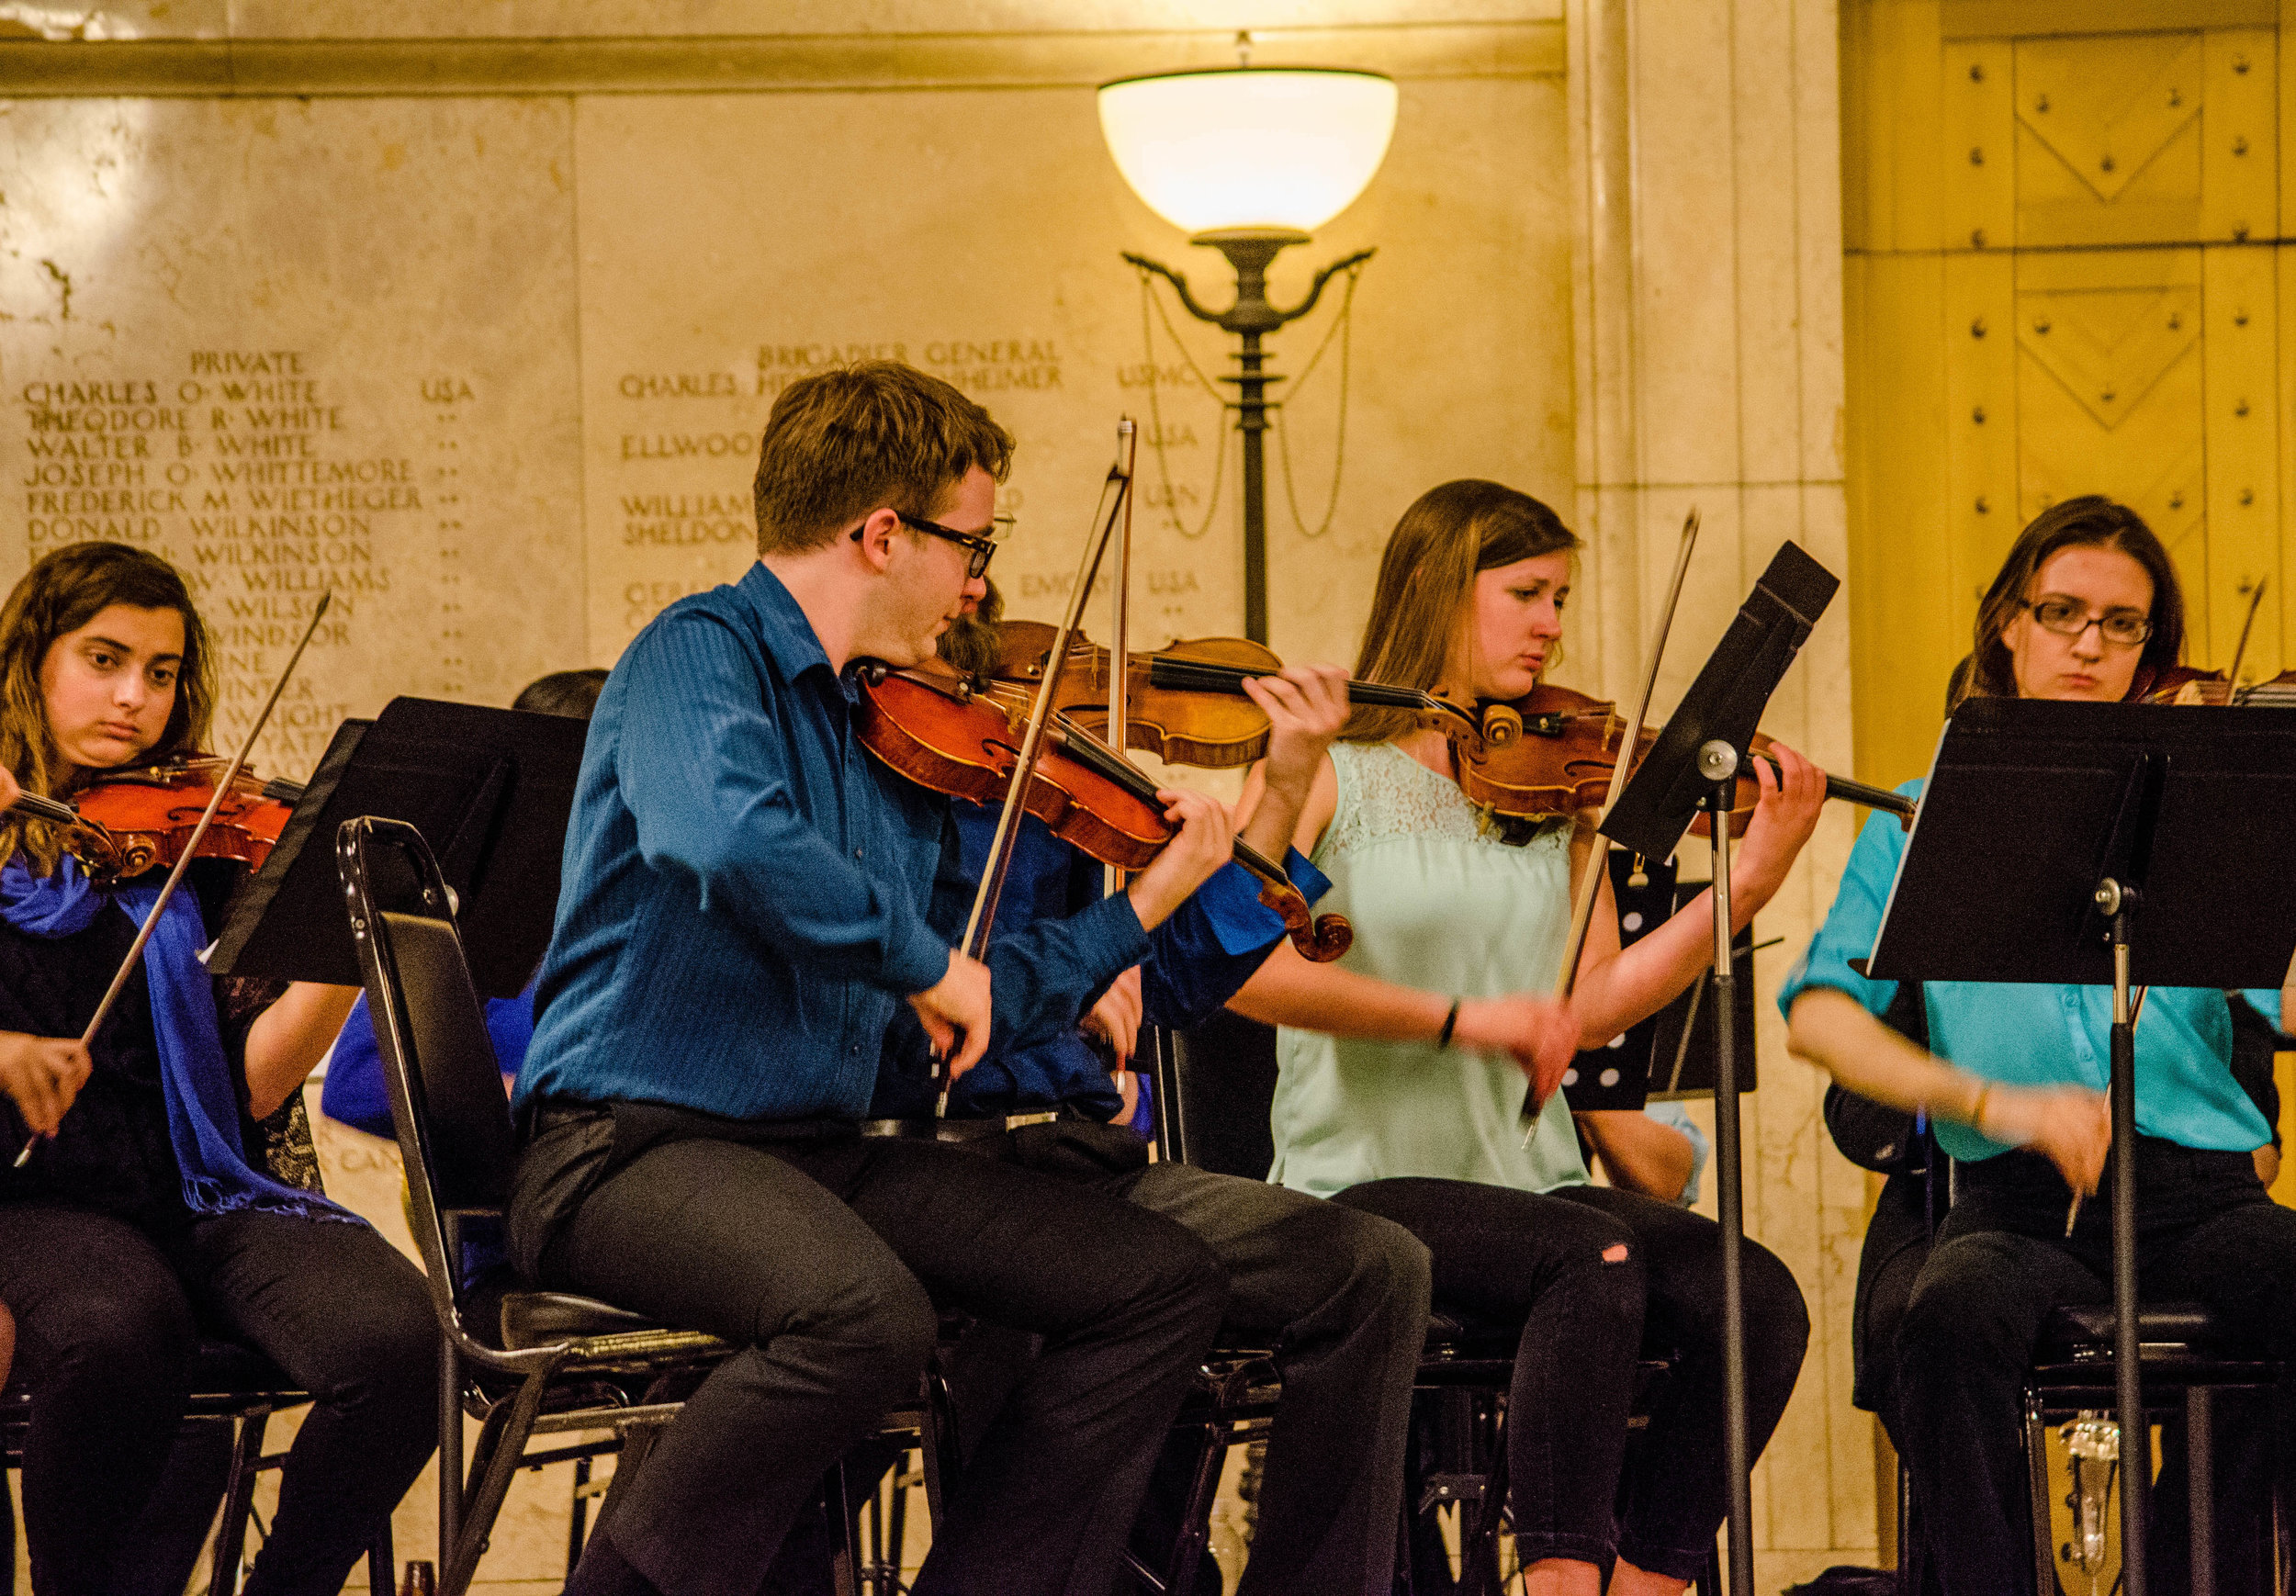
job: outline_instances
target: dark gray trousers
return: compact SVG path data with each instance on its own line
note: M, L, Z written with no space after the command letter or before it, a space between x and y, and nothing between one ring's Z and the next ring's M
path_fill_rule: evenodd
M1384 1594L1391 1590L1412 1387L1427 1329L1430 1270L1427 1249L1399 1224L1285 1188L1173 1163L1156 1163L1109 1183L1131 1202L1179 1222L1210 1248L1230 1283L1224 1334L1244 1342L1264 1337L1275 1349L1284 1385L1267 1445L1250 1557L1238 1596ZM1168 1545L1176 1470L1165 1470L1143 1516L1142 1548L1153 1557Z
M602 1535L666 1596L751 1596L816 1480L892 1407L913 1399L936 1333L935 1302L1041 1336L1043 1350L996 1415L945 1500L945 1520L916 1588L919 1596L984 1592L1106 1596L1123 1533L1193 1367L1210 1345L1225 1302L1225 1283L1210 1252L1178 1225L1075 1183L931 1142L848 1139L757 1147L703 1138L652 1147L590 1190L540 1253L540 1281L726 1338L743 1348L709 1376L666 1432ZM579 1140L545 1133L527 1150L515 1202L550 1187L554 1146L580 1157Z

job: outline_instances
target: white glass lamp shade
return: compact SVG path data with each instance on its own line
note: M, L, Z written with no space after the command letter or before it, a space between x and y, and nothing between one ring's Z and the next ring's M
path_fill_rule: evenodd
M1281 229L1311 233L1355 201L1376 173L1390 143L1397 111L1397 90L1392 79L1365 72L1311 69L1242 68L1173 73L1120 80L1100 87L1098 100L1104 135L1121 174L1149 208L1191 234L1235 229Z

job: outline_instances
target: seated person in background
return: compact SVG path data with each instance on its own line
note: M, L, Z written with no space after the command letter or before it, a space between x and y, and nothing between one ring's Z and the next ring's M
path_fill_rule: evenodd
M1265 1183L1148 1159L1144 1142L1119 1129L1114 1170L1095 1183L1104 1192L1176 1221L1210 1246L1229 1280L1224 1332L1253 1344L1273 1344L1284 1381L1267 1451L1244 1592L1386 1593L1391 1583L1410 1390L1429 1321L1427 1250L1398 1224ZM1286 936L1279 917L1259 903L1256 880L1229 862L1152 939L1150 956L1103 994L1086 1022L1120 1066L1130 1059L1141 1023L1184 1029L1216 1013ZM1344 672L1334 667L1291 668L1246 687L1272 723L1261 803L1243 837L1288 869L1311 903L1324 889L1322 875L1289 847L1300 812L1331 738L1348 717ZM951 1118L1058 1108L1066 1116L1107 1121L1122 1108L1106 1058L1072 1028L1032 1045L993 1051L951 1091ZM1103 867L1056 839L1033 817L1026 821L998 913L1000 936L1084 911L1102 896ZM1176 1437L1134 1541L1144 1561L1161 1567L1187 1493L1193 1437ZM962 670L985 669L995 659L999 599L992 588L981 607L943 638L941 654ZM960 801L954 807L967 879L985 867L997 816L993 810ZM1199 1569L1216 1587L1217 1568L1207 1557Z
M2110 1301L2110 1203L2085 1202L2068 1239L2067 1210L2076 1195L2097 1191L2108 1159L2109 988L1925 982L1920 989L1926 1047L1884 1024L1898 987L1861 974L1849 961L1871 950L1907 839L1896 819L1877 815L1863 829L1825 924L1781 992L1793 1050L1863 1096L1930 1117L1941 1147L1956 1160L1956 1197L1914 1282L1897 1334L1894 1425L1926 1523L1941 1527L1929 1545L1949 1596L2033 1589L2018 1394L2045 1320L2056 1305ZM2150 1300L2200 1300L2252 1334L2271 1357L2296 1356L2296 1214L2271 1203L2259 1182L2255 1150L2270 1142L2270 1128L2232 1074L2233 1023L2221 990L2153 988L2136 1034L2136 1145L2111 1152L2136 1159L2140 1277ZM2053 505L2020 534L1977 613L1971 693L2096 702L2136 698L2149 674L2178 662L2183 641L2184 601L2168 552L2133 511L2091 496ZM2296 1434L2296 1392L2275 1397L2274 1430ZM2221 1512L2217 1545L2236 1557L2246 1539ZM2167 1536L2155 1537L2155 1568L2174 1580ZM2282 1447L2283 1481L2296 1475L2296 1448ZM2277 1022L2279 994L2251 996Z
M387 1140L395 1134L378 1049L366 996L362 992L333 1046L322 1085L321 1110L329 1118ZM511 707L517 711L589 720L608 674L604 669L588 669L554 672L537 679L520 691ZM515 1077L534 1032L532 981L515 997L486 999L484 1016L499 1064L507 1082Z
M24 1465L26 1516L35 1587L45 1596L118 1596L177 1437L191 1358L203 1334L251 1343L315 1398L284 1467L281 1504L245 1589L255 1594L333 1592L433 1448L436 1328L420 1272L362 1221L265 1166L267 1127L298 1115L301 1084L350 1009L355 989L212 979L197 959L218 903L201 903L205 871L187 875L92 1048L78 1042L158 891L150 876L112 889L91 884L48 823L0 815L0 1136L9 1154L39 1136L28 1160L0 1163L0 1298L17 1324L19 1375L33 1395ZM26 790L67 798L96 772L202 747L215 692L208 637L179 573L142 549L96 541L65 546L33 565L0 610L0 762Z
M1596 1110L1574 1112L1572 1117L1584 1148L1601 1165L1612 1186L1688 1208L1698 1201L1700 1179L1709 1153L1708 1142L1680 1101L1651 1100L1640 1110Z

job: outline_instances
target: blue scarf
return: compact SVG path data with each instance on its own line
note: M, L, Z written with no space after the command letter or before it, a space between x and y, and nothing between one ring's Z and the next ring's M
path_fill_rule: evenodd
M358 1222L355 1217L323 1197L282 1183L248 1164L239 1130L241 1115L217 1016L212 982L197 955L208 940L195 896L180 890L161 916L143 955L171 1143L180 1169L186 1203L195 1214L219 1215L250 1208L310 1219ZM67 854L51 877L35 877L17 856L0 868L0 918L20 932L45 938L62 938L85 929L114 901L139 925L158 897L156 886L125 886L107 891L95 886Z

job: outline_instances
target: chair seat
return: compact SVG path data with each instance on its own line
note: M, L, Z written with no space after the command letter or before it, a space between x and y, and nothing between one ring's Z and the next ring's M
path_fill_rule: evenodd
M2141 1304L2138 1315L2138 1337L2144 1360L2235 1359L2259 1357L2263 1351L2253 1339L2202 1305L2191 1303ZM2092 1364L2111 1359L2116 1319L2110 1303L2057 1306L2044 1321L2035 1353L2035 1365Z
M512 1291L501 1297L501 1322L505 1350L519 1351L570 1340L661 1330L650 1318L571 1293Z
M187 1391L194 1403L206 1397L299 1396L298 1386L255 1349L240 1343L203 1339L196 1350L188 1366ZM0 1389L0 1405L19 1406L29 1404L30 1388L19 1379Z
M1520 1338L1523 1327L1520 1320L1511 1323L1455 1307L1436 1306L1431 1309L1426 1340L1431 1349L1451 1343L1503 1343L1510 1354Z

